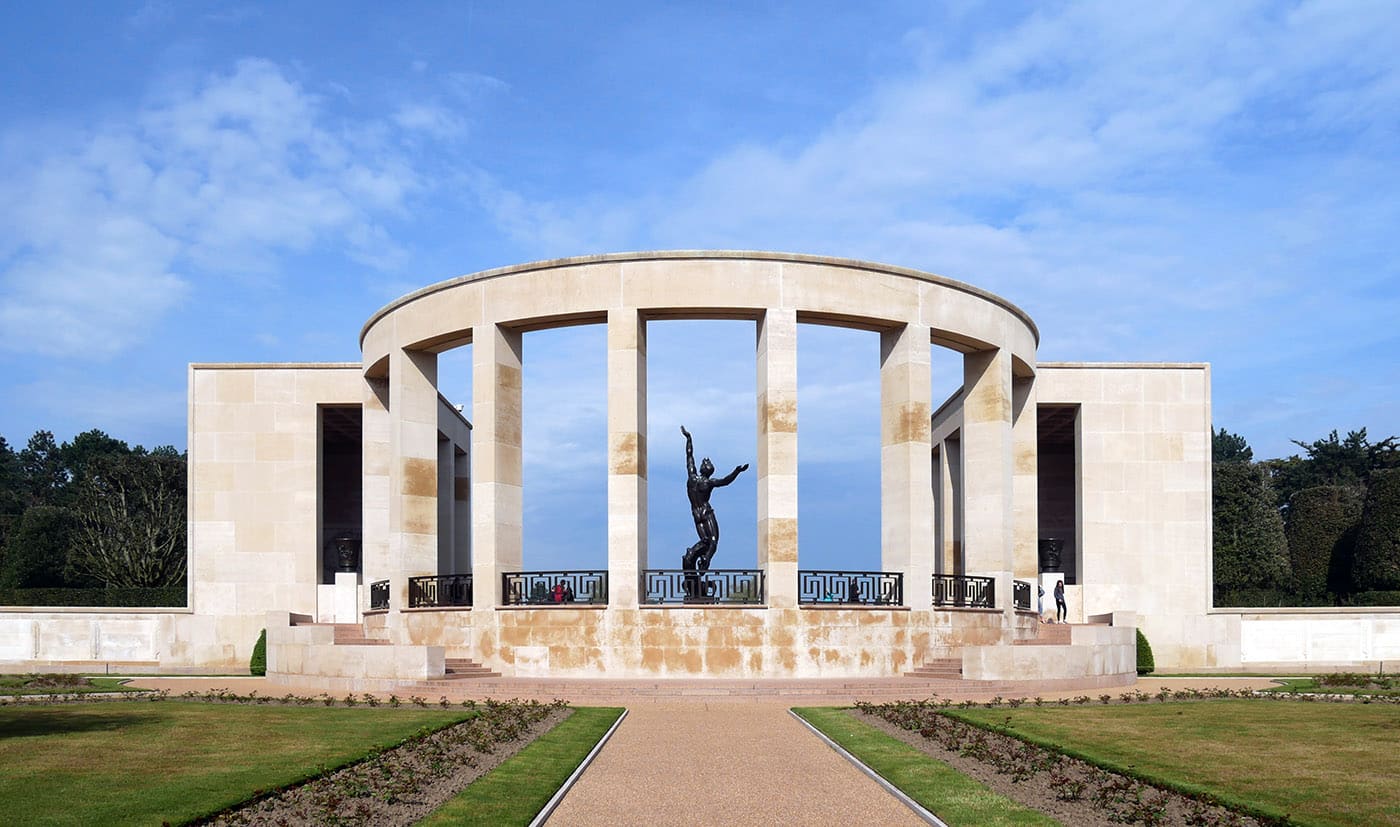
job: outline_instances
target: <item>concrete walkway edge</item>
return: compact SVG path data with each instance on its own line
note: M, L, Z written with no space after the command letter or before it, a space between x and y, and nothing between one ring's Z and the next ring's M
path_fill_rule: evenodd
M830 747L877 783L894 797L913 811L915 815L934 827L950 827L935 815L837 743L799 715L793 710L789 709L789 714Z
M624 708L622 712L599 741L595 745L530 823L528 827L542 827L566 795L571 789L628 715L628 710Z

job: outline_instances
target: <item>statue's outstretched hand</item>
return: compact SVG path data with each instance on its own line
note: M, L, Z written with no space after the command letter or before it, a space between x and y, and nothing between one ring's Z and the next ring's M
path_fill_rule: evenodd
M691 435L683 425L681 425L680 428L681 433L686 437L689 438Z
M735 474L741 473L749 468L749 464L743 464L736 467Z

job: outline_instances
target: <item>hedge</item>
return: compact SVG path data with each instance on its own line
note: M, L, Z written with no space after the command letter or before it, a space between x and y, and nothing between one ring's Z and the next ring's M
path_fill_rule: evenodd
M1275 495L1261 466L1237 462L1223 462L1214 464L1213 520L1214 534L1214 583L1223 591L1254 589L1276 589L1287 585L1290 567L1283 521L1275 506Z
M1345 594L1351 591L1351 575L1356 535L1362 515L1364 489L1346 486L1318 486L1297 491L1290 499L1286 532L1295 586L1301 597L1320 598L1328 593Z
M186 607L187 590L185 585L169 587L145 588L112 588L108 589L56 588L0 589L0 606L66 607L73 606L111 608Z
M1360 590L1400 590L1400 468L1374 471L1370 478L1367 496L1356 543L1354 576L1356 588Z

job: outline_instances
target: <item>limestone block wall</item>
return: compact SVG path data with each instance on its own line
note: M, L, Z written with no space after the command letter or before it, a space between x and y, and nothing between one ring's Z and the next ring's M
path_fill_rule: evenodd
M1237 660L1236 643L1223 620L1209 615L1211 588L1211 445L1210 372L1207 364L1040 363L1037 386L1039 404L1078 405L1079 599L1083 605L1070 607L1073 617L1117 611L1134 611L1152 645L1158 668L1181 669L1211 667Z
M1000 611L936 612L900 609L786 608L499 608L463 611L410 611L370 617L372 627L398 625L390 631L396 640L417 645L442 644L449 656L470 656L507 676L594 677L712 677L735 678L896 676L964 642L994 644L1002 638Z
M325 404L361 405L366 391L359 364L192 364L189 370L189 606L195 618L172 643L162 662L244 670L268 610L316 614L320 558L318 522L318 407Z
M333 626L305 625L311 618L286 612L268 612L263 621L267 630L267 673L274 682L295 682L295 676L312 676L325 679L319 683L328 687L358 689L366 686L365 680L412 681L442 676L444 668L444 648L440 646L398 646L335 644Z
M1396 671L1400 666L1400 607L1378 607L1362 611L1322 608L1231 610L1216 610L1215 616L1239 624L1239 667L1269 669L1279 668L1312 671L1356 669Z
M133 671L152 668L168 661L177 640L191 632L190 616L186 610L165 611L112 609L95 611L54 609L42 610L12 609L0 613L0 671L19 672L62 670L75 671Z

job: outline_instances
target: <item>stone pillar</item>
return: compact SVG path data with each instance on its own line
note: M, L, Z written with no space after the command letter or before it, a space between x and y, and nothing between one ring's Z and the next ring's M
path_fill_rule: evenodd
M608 557L609 603L610 607L633 608L638 606L639 573L647 566L646 330L645 322L634 308L609 310L607 323L608 513Z
M451 574L454 560L455 534L455 512L456 504L454 494L455 466L453 442L446 437L439 435L437 458L437 511L438 517L437 556L436 574Z
M966 561L963 544L964 529L963 518L963 472L961 440L957 438L949 438L944 441L944 494L943 515L950 529L944 536L944 552L949 574L966 574Z
M768 606L787 608L797 606L798 528L797 337L796 310L769 308L758 322L756 347L757 455L757 516L758 524L757 563L765 571Z
M471 570L471 521L470 498L470 476L469 457L465 450L470 447L463 445L454 450L453 464L454 468L453 489L454 510L453 508L454 528L453 565L449 572L455 574L469 574Z
M916 610L930 608L934 549L934 500L932 495L931 446L931 337L928 325L910 324L881 333L881 481L882 569L904 573L905 604Z
M473 329L473 442L471 453L473 603L479 609L489 609L501 602L501 572L518 571L522 565L522 334L490 323Z
M1038 429L1035 381L1033 377L1016 378L1012 382L1012 435L1014 454L1013 481L1013 573L1015 578L1032 583L1031 602L1034 607L1034 585L1038 578L1038 458L1037 439Z
M967 575L995 577L997 606L1008 616L1012 615L1013 529L1013 466L1011 355L1002 348L966 354L964 358L963 426L961 432L964 471L962 479L964 490L964 551ZM1004 635L1010 635L1010 623L1003 626Z
M390 435L392 430L389 409L389 382L383 378L367 378L362 403L362 521L361 570L366 588L361 592L362 610L369 609L369 583L390 579L394 566L390 551Z
M395 347L391 352L389 383L390 447L389 550L393 565L391 572L391 609L398 610L408 607L408 577L437 573L438 559L438 427L437 358L435 354Z

